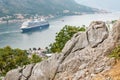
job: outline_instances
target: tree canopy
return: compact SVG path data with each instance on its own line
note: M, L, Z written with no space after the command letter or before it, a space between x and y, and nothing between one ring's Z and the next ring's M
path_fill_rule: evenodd
M34 56L33 54L31 58L29 58L26 50L16 49L12 49L11 47L7 46L3 48L0 48L0 75L4 75L10 70L16 68L20 66L27 65L27 64L40 62L40 61L43 59L38 56L34 54Z
M57 53L61 52L61 51L68 40L70 40L72 36L76 33L80 31L85 31L85 26L81 27L72 26L66 25L59 31L61 32L57 33L55 34L57 34L55 40L55 42L51 44L50 45L50 51L54 53L56 53L57 51Z

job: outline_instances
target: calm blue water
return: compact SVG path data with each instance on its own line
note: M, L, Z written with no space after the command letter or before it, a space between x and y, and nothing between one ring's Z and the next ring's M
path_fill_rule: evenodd
M112 20L119 19L120 17L120 13L111 13L107 14L93 14L78 16L67 16L51 20L49 20L50 25L49 28L45 28L47 29L31 32L25 33L21 33L20 28L19 30L21 23L16 23L4 24L0 24L0 47L4 47L8 45L9 45L13 48L16 48L27 49L35 47L37 48L39 47L44 48L54 41L56 33L56 32L60 31L60 29L66 25L80 26L84 24L87 26L89 25L91 21L98 20L106 21L107 20ZM65 21L62 21L63 20Z

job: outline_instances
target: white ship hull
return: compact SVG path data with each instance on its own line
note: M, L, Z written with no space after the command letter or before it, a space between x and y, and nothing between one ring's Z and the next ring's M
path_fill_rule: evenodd
M44 29L48 27L49 27L49 23L46 21L27 21L29 22L24 22L21 27L20 30L21 28L22 32L26 32L31 31Z

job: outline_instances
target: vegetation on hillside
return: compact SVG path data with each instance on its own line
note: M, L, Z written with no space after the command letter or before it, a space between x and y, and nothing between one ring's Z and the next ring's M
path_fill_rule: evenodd
M67 25L65 26L61 29L59 33L57 33L55 40L55 42L51 44L50 45L50 51L54 53L56 53L57 51L57 53L61 52L61 51L68 40L70 40L72 36L76 33L80 31L85 31L85 27L83 26L84 27L80 27L70 26Z
M33 0L35 1L31 0L9 0L11 1L7 0L0 0L0 16L4 16L8 15L10 16L14 14L29 14L36 15L34 14L45 15L51 15L49 14L56 15L71 14L73 14L73 12L78 12L83 13L81 12L86 13L84 12L89 13L94 13L94 12L99 10L95 9L85 6L77 4L74 0ZM63 13L64 12L66 13ZM70 13L67 13L68 12Z
M118 20L112 20L112 24L113 24Z
M113 50L109 56L112 57L114 57L116 59L120 59L120 46L117 47Z
M34 54L33 56L32 54L32 58L29 58L27 52L25 50L15 49L10 48L12 47L7 46L3 48L0 48L0 75L4 75L10 70L16 68L20 66L27 65L27 64L40 62L40 61L43 59Z

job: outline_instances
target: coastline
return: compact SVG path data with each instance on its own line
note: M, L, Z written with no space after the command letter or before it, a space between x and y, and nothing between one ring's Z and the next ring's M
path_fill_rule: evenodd
M50 27L46 29L41 31L37 31L33 32L25 33L24 34L20 32L20 24L22 24L18 22L23 22L20 20L17 22L19 23L13 23L9 25L6 25L8 24L2 25L0 26L1 30L0 28L0 38L1 36L0 45L1 43L0 47L5 47L3 46L9 45L13 48L27 49L35 47L40 47L44 49L46 46L50 46L48 45L53 42L57 31L58 32L59 32L61 28L65 26L65 25L78 26L82 26L83 24L87 26L89 26L89 23L92 21L96 21L94 20L101 21L99 20L105 21L109 21L118 19L120 15L119 13L115 14L114 13L110 14L109 13L105 14L92 14L80 15L70 16L66 16L55 18L57 17L48 20L50 24ZM11 20L10 22L12 22ZM62 21L63 20L65 21ZM9 29L8 27L9 26Z
M0 19L0 24L10 23L14 23L23 22L29 19L27 18L23 18L25 19L14 19L6 21L1 21ZM53 16L48 17L48 16L45 17L41 16L44 18L49 20L52 19L60 17L65 17L63 16L55 16L57 17ZM99 13L92 13L93 15L96 14L108 14L113 12L101 12ZM86 13L84 14L80 14L77 16L90 15L88 12L88 14ZM72 16L76 16L74 15L69 15ZM40 15L39 19L41 17ZM69 16L68 14L67 16Z
M15 20L4 21L0 21L0 24L4 24L11 23L16 23L25 21L26 19L21 20L13 19Z

